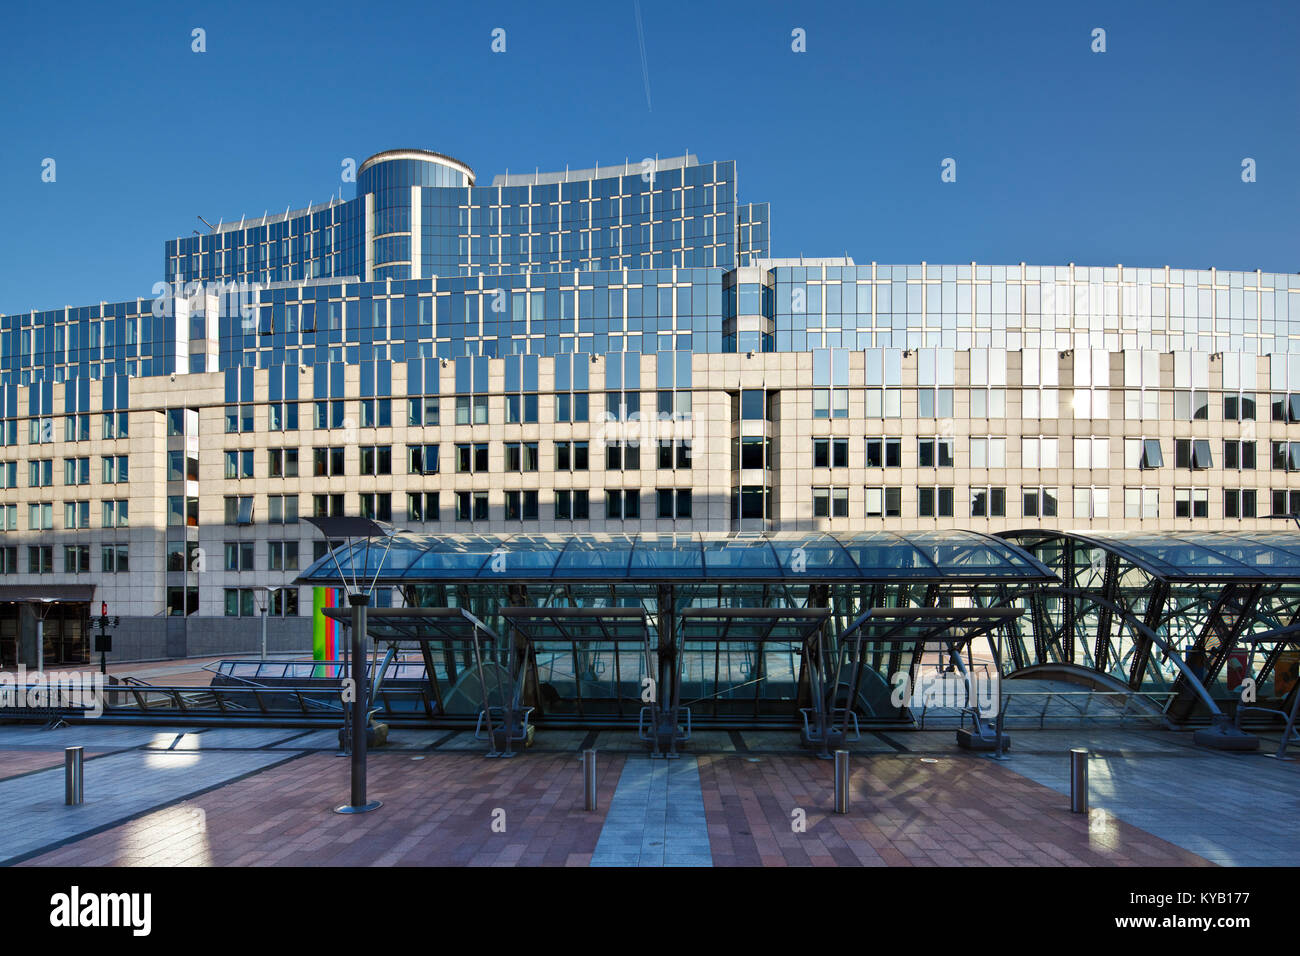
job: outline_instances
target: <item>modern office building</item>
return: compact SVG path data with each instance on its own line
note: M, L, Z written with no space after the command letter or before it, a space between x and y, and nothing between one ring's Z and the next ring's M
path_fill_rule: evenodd
M313 589L292 583L327 547L306 516L363 515L436 535L828 532L833 535L968 529L991 535L1028 529L1157 532L1276 531L1279 517L1300 512L1300 310L1300 275L1162 267L859 263L850 258L773 259L767 203L741 203L736 165L688 156L564 172L502 175L483 185L465 162L419 149L373 155L357 169L355 198L277 215L222 221L207 234L165 242L163 279L146 298L0 315L0 610L0 656L34 662L36 618L44 618L45 661L84 659L90 615L120 615L113 656L123 659L247 651L258 647L264 600L272 649L310 647Z

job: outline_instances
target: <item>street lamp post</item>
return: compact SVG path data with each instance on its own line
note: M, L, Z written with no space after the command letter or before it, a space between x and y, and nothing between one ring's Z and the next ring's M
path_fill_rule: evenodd
M368 690L365 670L366 660L367 612L374 587L397 532L388 526L367 518L337 517L305 518L326 536L327 543L341 539L347 543L339 550L347 551L352 571L351 580L339 561L335 548L330 550L342 587L347 593L352 612L350 632L350 697L346 733L350 740L350 803L336 807L334 812L348 814L364 813L381 807L381 801L367 799L367 770ZM368 573L372 542L377 538L384 540L384 547L368 586L363 586Z

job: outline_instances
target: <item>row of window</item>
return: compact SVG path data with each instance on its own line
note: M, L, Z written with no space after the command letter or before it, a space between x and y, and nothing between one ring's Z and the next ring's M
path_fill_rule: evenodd
M1006 487L969 487L969 517L1008 517L1008 497ZM952 486L918 487L917 517L955 517L956 488ZM849 517L849 487L813 487L812 492L814 518ZM1109 488L1073 488L1074 518L1111 518ZM1128 518L1159 518L1160 501L1159 488L1129 488L1123 489L1123 517ZM895 486L866 488L866 517L902 517L902 488ZM1021 489L1023 517L1057 517L1059 510L1058 488L1026 487ZM1207 518L1209 514L1209 490L1204 488L1174 488L1174 518ZM1223 518L1259 518L1257 489L1224 489ZM1300 516L1300 491L1274 490L1272 494L1272 516Z
M62 574L85 574L91 571L91 546L83 544L63 545L62 552ZM101 548L101 572L106 573L126 573L130 571L129 548L124 544L103 544ZM27 547L27 574L54 574L54 545L33 545ZM15 546L0 547L0 574L19 574L18 559L19 549Z

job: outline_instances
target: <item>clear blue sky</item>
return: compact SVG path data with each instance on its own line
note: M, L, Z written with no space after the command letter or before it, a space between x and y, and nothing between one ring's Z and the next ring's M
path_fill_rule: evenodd
M274 3L12 4L4 15L0 60L5 96L0 112L0 312L146 296L162 272L162 242L213 221L325 200L339 186L340 160L403 145L436 149L468 161L483 182L503 170L574 168L690 149L704 159L736 159L743 201L771 201L774 255L852 255L860 262L1031 262L1300 270L1300 3L731 3L646 1L641 4L650 99L648 105L633 1L412 4L404 13L381 4L318 2L295 14ZM1256 159L1258 182L1241 182L1242 157ZM207 53L191 53L192 28L206 29ZM957 182L939 181L944 157L957 160ZM1106 29L1107 53L1089 50L1094 27ZM791 30L806 29L807 53L791 52ZM57 182L40 182L44 157L57 160ZM507 52L492 54L490 32L505 28Z

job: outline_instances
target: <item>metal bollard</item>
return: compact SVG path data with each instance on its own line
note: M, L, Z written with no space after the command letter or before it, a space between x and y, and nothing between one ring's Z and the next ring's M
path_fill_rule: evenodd
M834 812L838 814L847 814L849 805L849 753L845 750L835 750L834 755L835 791Z
M78 806L83 804L83 748L79 746L65 748L65 806Z
M588 812L597 810L596 758L596 749L588 749L583 752L584 787L585 795L585 808Z
M1088 812L1088 751L1084 748L1072 748L1070 752L1070 774L1071 812L1082 814Z

